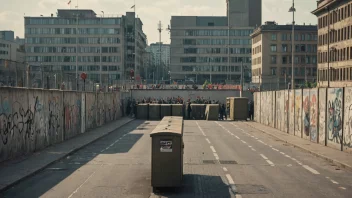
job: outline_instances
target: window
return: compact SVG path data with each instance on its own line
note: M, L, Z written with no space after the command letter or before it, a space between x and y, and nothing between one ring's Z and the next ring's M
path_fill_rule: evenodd
M271 52L276 52L277 50L277 45L273 44L269 47L271 48Z
M283 77L286 73L286 67L282 67L284 68L281 68L281 74Z
M183 44L186 45L196 45L196 40L194 39L184 39Z
M277 56L271 56L271 64L276 64L277 62Z
M272 41L276 41L277 39L277 34L276 33L272 33L271 35L271 39Z
M272 67L271 70L271 75L276 76L276 70L277 68L276 67Z
M288 52L288 45L286 44L282 44L282 52Z
M287 64L287 58L288 57L284 56L282 58L282 64Z

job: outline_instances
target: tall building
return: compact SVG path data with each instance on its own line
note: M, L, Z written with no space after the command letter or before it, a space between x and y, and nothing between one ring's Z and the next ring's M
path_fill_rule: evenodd
M279 25L274 22L267 22L256 29L255 29L252 35L252 82L261 85L261 90L269 90L282 89L288 86L291 81L292 69L292 25ZM317 73L317 25L295 25L295 39L294 70L295 86L303 85L307 82L315 82Z
M227 11L225 16L172 16L171 21L171 59L170 68L172 80L182 81L187 80L193 80L202 83L206 80L218 83L226 81L229 82L239 83L241 78L241 68L243 63L246 82L250 82L251 56L251 42L250 35L255 27L261 24L261 0L252 0L248 1L242 0L227 0Z
M66 74L71 74L80 80L79 75L84 72L88 74L88 79L103 86L116 84L123 80L129 79L131 68L137 76L142 63L142 56L146 43L146 37L143 32L141 19L135 18L135 13L127 12L125 16L104 16L103 12L99 15L92 10L63 10L59 9L55 18L52 13L49 17L25 17L25 36L26 58L28 63L33 67L37 66L46 71L60 71Z
M170 65L170 44L165 44L157 42L151 44L147 47L149 51L150 50L153 55L153 59L155 60L155 75L159 76L158 79L162 79L166 80ZM161 52L160 50L161 48Z
M352 0L321 0L317 2L317 9L311 13L315 14L318 18L318 86L323 87L337 87L352 86L352 19Z

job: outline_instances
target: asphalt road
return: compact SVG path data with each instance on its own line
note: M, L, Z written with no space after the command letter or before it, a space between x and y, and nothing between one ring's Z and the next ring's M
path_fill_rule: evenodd
M0 195L0 197L90 197L132 197L136 198L157 197L276 197L352 197L352 172L344 170L332 165L328 162L286 144L247 126L244 122L185 121L184 136L185 149L184 160L184 184L182 188L177 190L171 189L153 193L150 185L151 181L151 141L149 134L159 122L135 120L116 131L77 152L63 160L56 163L37 174L27 179Z

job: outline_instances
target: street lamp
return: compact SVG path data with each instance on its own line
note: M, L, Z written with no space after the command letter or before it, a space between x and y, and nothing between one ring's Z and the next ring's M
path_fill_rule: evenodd
M291 89L295 88L294 87L294 49L295 51L294 41L295 37L294 32L294 24L295 26L294 14L296 11L295 7L294 6L294 0L293 0L292 5L292 6L289 10L290 13L291 11L293 15L292 30L292 48L291 46L292 54L292 78Z

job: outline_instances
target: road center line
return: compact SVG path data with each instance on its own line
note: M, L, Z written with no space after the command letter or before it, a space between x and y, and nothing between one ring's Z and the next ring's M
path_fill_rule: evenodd
M339 184L339 183L333 180L330 181L335 184Z
M226 167L223 167L223 169L226 173L228 171Z
M339 189L346 190L346 188L344 187L339 187Z
M199 129L203 135L203 136L207 136L206 135L202 129L201 128L199 124L198 123L197 121L196 123Z
M206 137L206 141L210 144L211 144L210 140L207 138Z
M319 172L312 168L307 165L303 165L302 167L303 167L309 171L314 174L321 174Z
M230 174L226 174L226 176L230 185L234 185L235 184L233 179L232 178Z
M284 155L288 158L290 158L292 157L288 155Z
M269 160L266 160L269 165L274 166L275 166L274 163Z
M266 160L268 160L268 158L262 154L259 155Z
M242 140L241 139L242 143L246 144L246 142Z
M219 155L218 157L217 153L213 153L213 154L217 161L218 159L219 161Z
M284 155L286 154L283 152L279 152Z
M274 148L272 148L272 150L276 151L280 151Z
M256 151L256 150L252 148L252 151Z
M216 151L214 147L212 146L210 146L211 149L213 153L216 153Z

